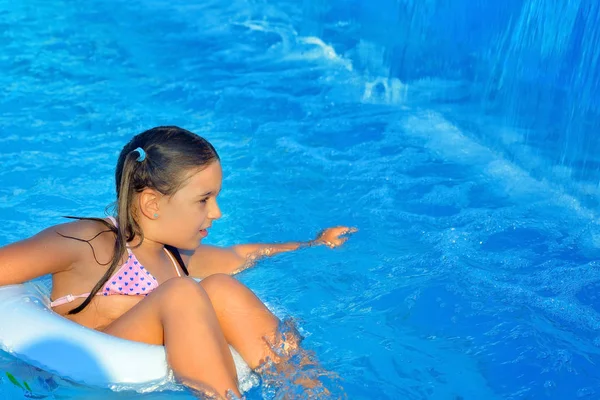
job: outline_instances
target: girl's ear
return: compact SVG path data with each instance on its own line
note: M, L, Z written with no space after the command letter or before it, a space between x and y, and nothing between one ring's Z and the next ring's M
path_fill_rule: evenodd
M138 199L138 205L140 213L149 219L155 220L157 217L155 216L160 214L160 209L159 201L162 196L163 195L153 189L146 188L139 194Z

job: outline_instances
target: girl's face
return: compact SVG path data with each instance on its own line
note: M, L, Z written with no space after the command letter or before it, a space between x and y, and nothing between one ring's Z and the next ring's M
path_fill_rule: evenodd
M171 245L183 250L192 250L197 248L201 240L208 235L208 231L213 221L222 217L216 198L221 190L222 180L222 170L219 161L214 161L205 168L199 171L194 170L187 174L187 178L182 187L172 196L163 196L160 201L160 214L157 220L160 224L161 242Z

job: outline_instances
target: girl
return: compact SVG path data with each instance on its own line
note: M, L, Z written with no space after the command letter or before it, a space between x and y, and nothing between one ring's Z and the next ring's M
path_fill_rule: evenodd
M302 246L323 244L333 248L345 242L354 229L339 227L327 229L316 239L307 243L251 244L220 248L200 244L214 221L222 217L216 199L221 189L222 173L219 156L211 144L201 137L178 127L156 127L136 136L121 150L116 169L116 218L78 218L73 222L51 227L28 239L0 248L0 285L17 284L47 274L52 274L52 307L58 313L80 324L124 339L165 346L168 362L178 379L191 388L203 388L224 396L230 391L239 396L236 372L228 343L236 349L251 368L256 368L268 358L277 359L268 343L275 343L279 321L250 290L230 276L262 257L297 249ZM189 277L203 278L199 284Z

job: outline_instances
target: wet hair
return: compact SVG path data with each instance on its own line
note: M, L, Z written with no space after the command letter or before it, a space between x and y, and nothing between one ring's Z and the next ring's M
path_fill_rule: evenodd
M81 305L69 311L68 314L76 314L83 310L115 272L126 249L126 244L138 236L143 241L144 235L135 217L133 202L135 195L148 187L168 196L172 195L186 183L189 170L200 171L219 158L215 149L207 140L187 130L174 126L163 126L153 128L136 135L123 148L118 159L115 174L116 191L117 197L115 205L117 228L100 218L76 218L97 221L106 225L107 230L99 233L91 239L87 240L73 237L69 238L86 242L93 248L89 242L102 233L112 231L116 236L113 258L110 262L102 265L110 264L107 270ZM165 246L175 256L186 275L189 275L176 248L171 246ZM143 158L137 148L141 148L145 153L145 158Z

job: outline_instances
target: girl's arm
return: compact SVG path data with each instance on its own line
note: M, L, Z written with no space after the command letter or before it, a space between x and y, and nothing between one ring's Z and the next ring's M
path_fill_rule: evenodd
M291 242L279 244L248 244L236 245L226 248L202 245L191 254L182 253L191 277L203 278L216 273L234 274L253 266L255 262L265 257L269 257L280 253L293 251L305 247L323 245L333 248L340 246L348 239L348 235L357 232L356 228L341 227L327 228L313 240L306 242Z
M77 236L83 234L89 224L75 222L49 228L30 238L0 248L0 286L21 283L45 275L64 271L70 268L79 258L84 247L77 241L61 237L56 231L66 235Z

